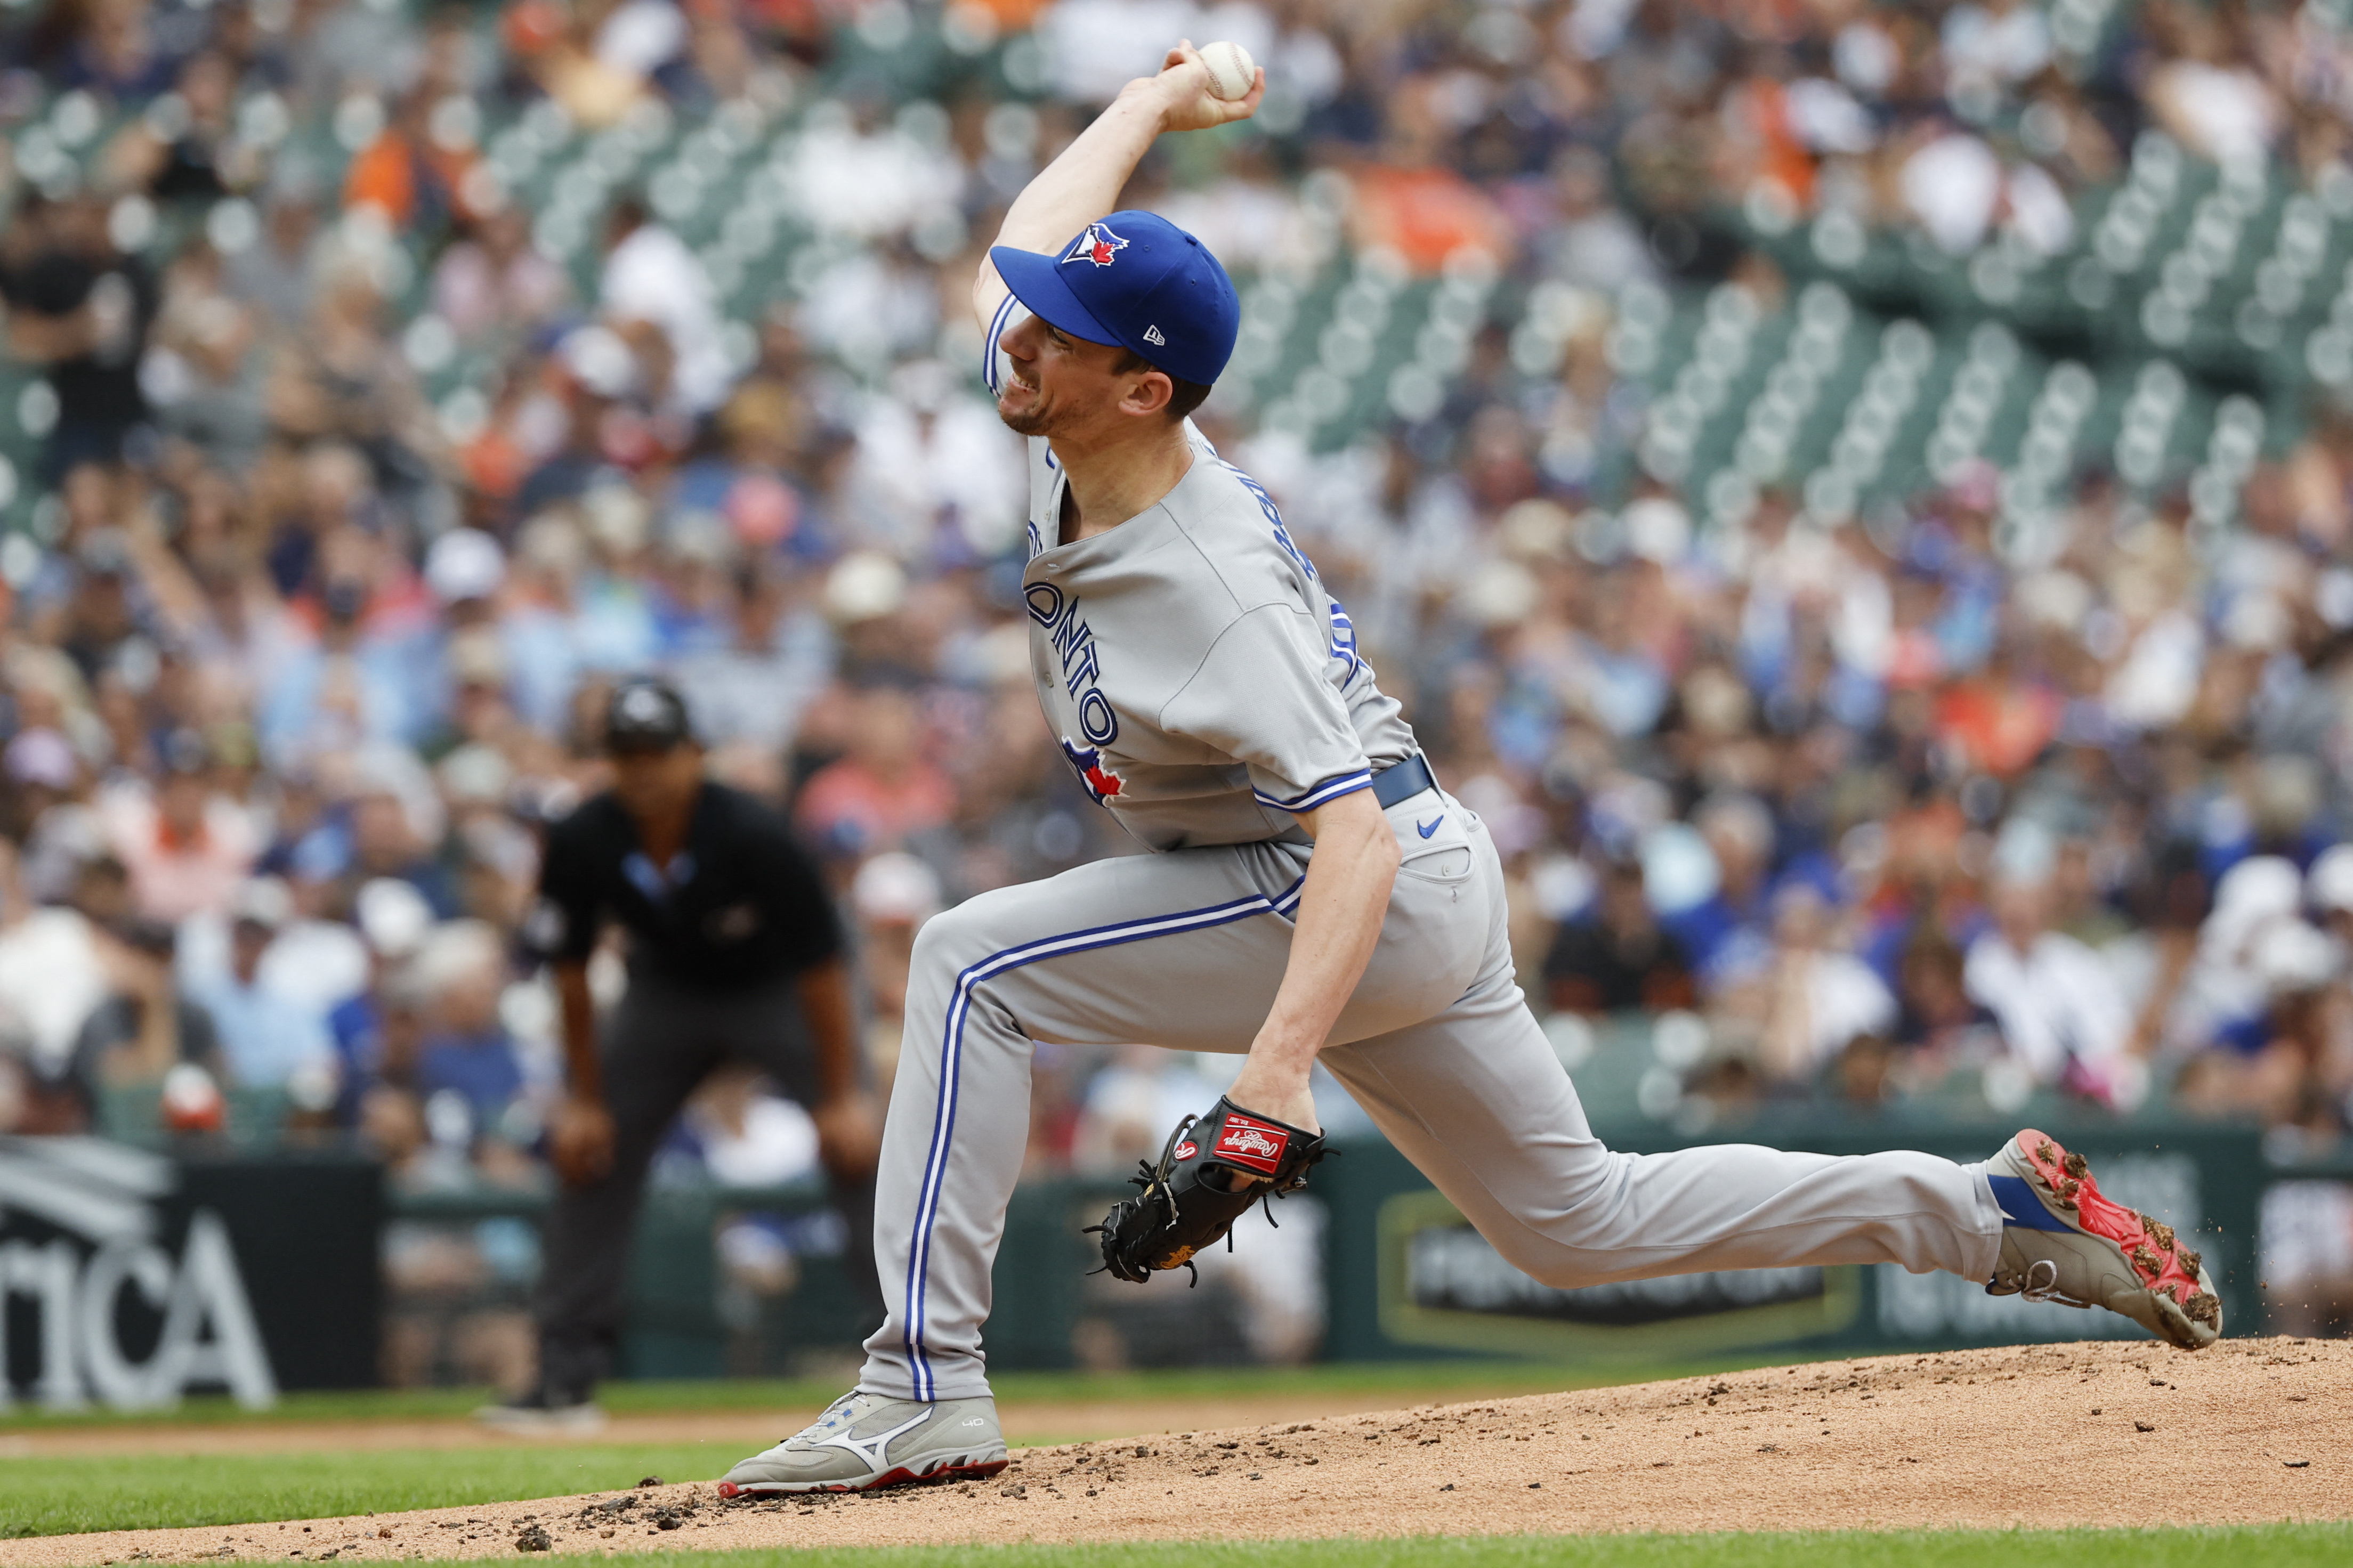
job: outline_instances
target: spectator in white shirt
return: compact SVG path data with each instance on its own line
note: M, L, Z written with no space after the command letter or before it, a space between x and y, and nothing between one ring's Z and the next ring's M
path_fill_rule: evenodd
M191 988L191 994L214 1018L222 1054L235 1083L260 1087L290 1086L300 1077L321 1088L331 1101L335 1085L335 1054L321 1012L265 983L259 973L262 957L294 914L291 892L277 879L266 878L246 882L235 894L228 972Z
M2067 1078L2072 1062L2096 1075L2126 1051L2133 1025L2132 1012L2110 968L2085 943L2049 929L2051 898L2047 877L2014 871L1996 881L1990 900L1995 926L1970 945L1963 975L1968 994L1992 1014L2009 1050L2044 1085Z
M1769 1079L1804 1085L1860 1038L1886 1037L1894 1029L1898 1011L1894 998L1872 966L1836 942L1830 906L1816 888L1795 882L1774 896L1773 952L1767 973L1767 1009L1757 1049L1757 1065Z
M639 322L659 330L670 357L661 405L697 418L723 403L733 380L716 293L700 260L676 234L654 222L636 198L617 202L607 229L609 247L600 279L599 306L606 321L628 339Z

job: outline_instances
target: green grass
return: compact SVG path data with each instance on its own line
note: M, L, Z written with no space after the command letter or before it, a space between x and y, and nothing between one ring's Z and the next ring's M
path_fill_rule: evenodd
M98 1408L57 1415L23 1404L0 1415L0 1434L127 1425L147 1426L161 1423L190 1423L457 1418L497 1396L482 1385L389 1390L368 1389L290 1392L269 1410L246 1410L224 1394L195 1394L168 1411L121 1413ZM799 1407L814 1400L820 1405L841 1392L840 1379L659 1382L607 1384L599 1393L599 1403L615 1413L666 1413Z
M310 1437L290 1431L284 1452L175 1455L33 1457L0 1460L0 1537L283 1520L472 1504L628 1488L648 1474L675 1480L714 1479L744 1454L741 1441L361 1450L304 1447ZM1553 1369L1456 1363L1311 1367L1288 1371L1191 1371L1099 1376L1075 1373L1016 1373L996 1379L1000 1400L1124 1400L1134 1405L1136 1432L1165 1426L1155 1401L1286 1393L1373 1395L1404 1404L1436 1398L1468 1399L1619 1381ZM812 1410L841 1392L839 1383L609 1384L602 1397L616 1411ZM480 1390L291 1395L275 1415L304 1420L459 1415L486 1397ZM121 1417L93 1415L19 1418L0 1430L24 1432L116 1423ZM251 1418L229 1405L192 1402L175 1418ZM1657 1376L1710 1369L1657 1369Z
M0 1537L270 1521L463 1505L627 1488L647 1474L675 1480L715 1479L743 1456L741 1442L354 1451L303 1446L310 1437L290 1431L285 1452L0 1458ZM1132 1402L1138 1432L1166 1425L1153 1407L1170 1400L1279 1394L1373 1396L1398 1404L1499 1396L1727 1370L1749 1361L1586 1372L1525 1363L1459 1361L1315 1366L1283 1370L1233 1368L1120 1373L1014 1373L994 1379L1002 1402ZM170 1414L125 1416L101 1412L56 1415L23 1410L0 1422L0 1436L157 1422L345 1421L460 1417L489 1396L485 1391L464 1389L290 1394L274 1412L247 1413L224 1399L192 1399ZM816 1409L842 1391L839 1380L611 1383L599 1398L615 1414Z
M1127 1373L1021 1372L997 1373L990 1379L1000 1402L1155 1400L1303 1393L1395 1394L1402 1404L1430 1397L1477 1397L1602 1386L1731 1371L1787 1362L1784 1355L1588 1369L1533 1363L1468 1360L1325 1364L1283 1369L1237 1367ZM171 1411L122 1414L100 1409L56 1415L25 1405L0 1415L0 1434L165 1422L411 1419L462 1416L494 1396L484 1387L298 1392L285 1394L271 1411L246 1411L223 1395L193 1396ZM599 1390L598 1402L615 1415L763 1410L790 1411L821 1407L849 1386L843 1378L611 1382Z
M668 1553L617 1559L657 1568L1463 1568L1543 1563L1590 1568L1887 1564L1892 1568L1980 1568L1990 1555L2032 1549L2070 1568L2144 1567L2283 1568L2353 1562L2353 1526L2335 1524L2137 1531L1978 1531L1494 1538L1163 1545ZM742 1456L738 1442L359 1451L296 1447L305 1438L290 1432L291 1452L0 1458L0 1537L171 1526L204 1526L455 1506L627 1489L649 1474L673 1481L711 1479ZM1152 1400L1276 1393L1393 1395L1398 1403L1621 1383L1634 1373L1580 1374L1569 1369L1462 1362L1122 1374L1023 1373L997 1380L1006 1400L1134 1400L1145 1430ZM615 1384L604 1397L616 1413L807 1408L840 1392L836 1382ZM290 1395L275 1417L322 1420L460 1415L484 1396L477 1390ZM31 1417L0 1422L0 1434L113 1422L120 1416ZM209 1401L190 1403L176 1419L266 1419ZM1648 1368L1638 1375L1661 1378L1718 1369L1716 1365Z
M491 1447L445 1450L311 1451L285 1454L0 1458L0 1537L273 1521L452 1506L624 1489L652 1474L672 1481L713 1479L743 1456L741 1443L652 1446Z

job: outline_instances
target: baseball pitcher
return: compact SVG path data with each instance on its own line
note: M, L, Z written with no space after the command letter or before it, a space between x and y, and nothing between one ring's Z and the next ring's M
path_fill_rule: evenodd
M919 936L879 1176L874 1245L890 1319L871 1340L860 1384L805 1431L733 1467L723 1494L857 1489L997 1472L1008 1461L981 1352L995 1254L1025 1149L1032 1043L1151 1043L1240 1058L1231 1089L1203 1119L1180 1126L1136 1199L1113 1210L1102 1237L1106 1265L1124 1279L1183 1263L1261 1196L1298 1186L1322 1149L1309 1083L1318 1059L1502 1255L1544 1283L1567 1288L1694 1271L1880 1262L1957 1273L1996 1290L2108 1307L2186 1347L2214 1339L2220 1306L2198 1258L2166 1227L2101 1198L2079 1158L2027 1131L1982 1165L1901 1152L1847 1158L1726 1145L1643 1157L1610 1152L1593 1137L1570 1082L1514 981L1502 869L1483 824L1445 792L1265 489L1216 453L1189 420L1229 359L1240 315L1230 280L1198 240L1147 212L1108 210L1155 137L1247 117L1264 89L1222 101L1190 45L1179 45L1155 77L1135 80L1015 202L973 289L1000 417L1029 440L1029 559L1024 582L1037 696L1065 755L1095 800L1151 850L979 896L930 921Z

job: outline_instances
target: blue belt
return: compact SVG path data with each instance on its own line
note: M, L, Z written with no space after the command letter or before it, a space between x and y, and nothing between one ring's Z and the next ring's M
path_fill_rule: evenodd
M1371 789L1374 797L1382 807L1388 808L1425 792L1437 789L1435 778L1424 757L1417 753L1374 774Z

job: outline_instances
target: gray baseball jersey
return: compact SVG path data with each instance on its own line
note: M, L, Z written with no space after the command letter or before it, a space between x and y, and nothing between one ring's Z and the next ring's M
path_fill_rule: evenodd
M1027 1148L1032 1044L1155 1044L1194 1051L1246 1052L1281 986L1313 847L1291 816L1350 792L1414 748L1410 730L1355 654L1345 620L1284 531L1272 501L1194 434L1195 465L1162 503L1100 536L1055 546L1062 485L1044 442L1032 442L1031 556L1026 579L1039 696L1049 721L1097 799L1159 853L1115 858L975 897L927 921L916 938L876 1195L875 1249L890 1317L869 1342L860 1388L894 1398L961 1399L988 1393L980 1336L992 1300L991 1267ZM1375 951L1319 1058L1382 1130L1504 1256L1538 1279L1562 1288L1711 1269L1884 1261L1989 1279L2000 1247L2001 1212L1981 1169L1910 1152L1841 1158L1725 1144L1645 1157L1611 1152L1592 1136L1567 1077L1514 982L1503 867L1481 819L1435 787L1385 808L1401 858ZM991 348L1017 307L1008 301L990 331Z
M1064 754L1095 799L1147 847L1161 850L1302 836L1292 816L1369 784L1373 773L1414 754L1414 735L1358 652L1347 616L1293 541L1266 489L1219 457L1189 419L1185 427L1196 458L1186 477L1153 508L1109 531L1069 544L1056 543L1067 479L1044 438L1030 438L1029 559L1024 579L1035 681L1042 708ZM989 386L999 385L1002 354L990 354Z

